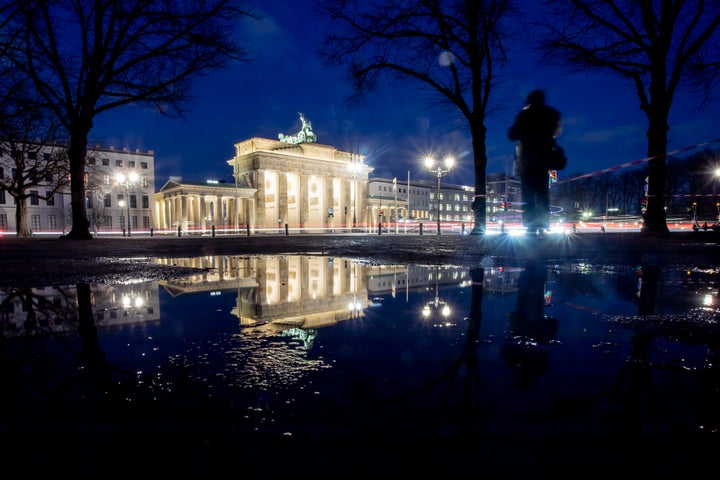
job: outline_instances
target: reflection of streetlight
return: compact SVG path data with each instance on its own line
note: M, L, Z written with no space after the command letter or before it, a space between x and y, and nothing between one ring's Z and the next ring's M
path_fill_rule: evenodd
M139 177L135 171L131 171L128 175L122 173L118 173L116 177L117 183L125 187L126 197L127 200L125 202L127 206L127 233L128 237L131 236L130 215L129 189L131 184L135 184Z
M440 217L440 195L441 177L450 171L454 164L454 158L449 156L444 159L445 168L439 165L434 168L435 160L431 157L426 157L424 161L425 165L429 170L437 175L437 193L436 202L437 224L437 235L440 235L441 224Z
M143 298L139 296L133 296L132 294L128 295L127 294L122 296L121 300L122 304L122 308L126 309L133 308L140 308L143 306L144 302Z
M441 316L446 318L450 316L451 310L447 302L439 298L439 267L436 266L435 271L435 296L433 301L426 303L422 310L422 314L424 318L429 318L431 315L431 306L436 311L440 313Z

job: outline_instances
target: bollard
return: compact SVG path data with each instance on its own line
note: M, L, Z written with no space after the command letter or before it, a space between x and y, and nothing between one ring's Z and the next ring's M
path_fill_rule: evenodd
M212 235L213 239L216 235L216 228L214 224L211 228Z
M178 238L179 237L181 237L181 233L182 231L181 226L178 226L177 231Z
M423 236L423 224L421 223L419 223L419 235Z
M465 235L465 222L462 222L461 225L461 235Z
M154 234L154 230L151 226L150 231L150 235L152 238Z
M289 234L289 230L287 222L285 225L285 235L288 236Z
M250 227L249 225L250 224L246 225L246 232L247 236L250 236Z

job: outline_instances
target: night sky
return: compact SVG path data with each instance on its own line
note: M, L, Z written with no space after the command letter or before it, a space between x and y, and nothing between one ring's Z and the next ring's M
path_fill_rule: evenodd
M366 162L375 169L371 176L389 178L433 179L421 161L429 151L438 155L452 154L457 158L456 168L444 178L449 183L469 184L473 171L469 135L456 122L405 84L385 84L363 104L350 107L345 103L351 88L343 69L324 65L317 52L328 21L313 16L311 0L257 0L248 4L263 17L259 20L242 19L240 38L251 59L197 79L194 102L184 119L164 119L146 107L131 107L97 116L89 144L154 151L157 188L174 175L188 180L231 179L231 169L226 162L234 156L234 144L252 137L277 138L279 133L296 134L300 129L299 111L311 122L319 143L366 155ZM504 82L494 95L493 111L488 114L488 173L511 171L513 147L505 133L529 91L539 87L546 92L547 102L561 111L563 131L559 141L569 157L568 167L560 174L566 178L626 164L640 165L646 156L646 121L632 87L621 79L600 74L570 74L559 68L538 66L535 52L524 45L514 45L508 66L502 71ZM677 95L671 113L668 152L681 150L683 156L694 152L694 146L718 148L720 114L716 105L699 105L700 98Z

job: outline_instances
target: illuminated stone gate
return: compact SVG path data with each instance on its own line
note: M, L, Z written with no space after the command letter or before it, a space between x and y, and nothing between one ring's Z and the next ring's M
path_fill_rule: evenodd
M255 190L255 217L251 219L251 228L277 228L281 225L308 231L337 228L361 227L367 225L366 206L368 173L374 169L364 164L364 155L337 151L335 147L313 143L289 144L281 141L259 138L252 138L235 145L236 156L227 163L232 167L235 178Z
M365 155L338 151L335 147L315 143L316 137L310 124L301 113L302 130L294 135L279 134L279 140L255 137L235 144L235 156L226 162L232 168L234 182L213 184L170 179L155 196L155 224L157 229L204 232L213 229L259 232L266 231L276 232L286 227L304 232L318 232L367 228L373 222L368 218L367 197L368 175L374 169L364 164Z

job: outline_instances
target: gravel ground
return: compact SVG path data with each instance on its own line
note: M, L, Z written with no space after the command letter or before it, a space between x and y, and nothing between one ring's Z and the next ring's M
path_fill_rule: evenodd
M103 237L83 241L44 237L21 238L0 236L0 287L44 286L85 282L92 283L116 282L131 279L164 279L189 275L198 270L156 264L154 259L223 255L248 256L271 254L307 254L350 257L373 263L452 264L471 267L480 265L484 257L492 257L493 262L518 263L530 260L579 259L595 262L681 263L718 265L720 257L720 233L698 232L656 234L632 233L553 235L543 239L502 236L418 235L371 234L317 235L196 236L176 237L165 236Z

